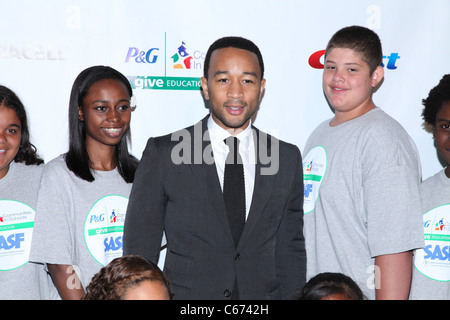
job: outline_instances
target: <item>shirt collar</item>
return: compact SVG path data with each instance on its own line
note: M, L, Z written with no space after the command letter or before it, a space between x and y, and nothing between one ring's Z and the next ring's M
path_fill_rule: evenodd
M222 143L225 147L223 141L225 139L232 135L227 131L221 127L213 120L212 115L208 119L207 125L211 142L211 143L216 144ZM252 134L251 126L252 124L250 118L248 127L234 137L238 138L244 149L248 148Z

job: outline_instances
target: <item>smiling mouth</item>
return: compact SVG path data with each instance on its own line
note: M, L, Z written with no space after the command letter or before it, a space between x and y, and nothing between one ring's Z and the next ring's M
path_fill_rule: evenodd
M123 131L123 128L102 128L102 129L108 136L112 137L116 137L120 136Z
M332 92L343 92L347 90L348 89L343 88L333 87L330 88L334 91Z
M228 114L232 116L240 116L244 111L244 106L225 106Z
M224 103L224 106L230 115L239 115L243 112L244 108L248 105L245 102L245 101L238 99L232 99Z

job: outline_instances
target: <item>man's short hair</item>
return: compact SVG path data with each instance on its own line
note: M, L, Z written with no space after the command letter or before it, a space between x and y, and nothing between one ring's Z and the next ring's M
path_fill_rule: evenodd
M214 51L218 49L229 48L229 47L246 50L255 53L258 59L261 71L261 79L263 79L264 73L264 64L263 60L262 55L258 47L251 41L247 39L240 37L231 36L227 37L224 37L217 40L210 46L206 54L204 64L204 76L207 80L211 56Z

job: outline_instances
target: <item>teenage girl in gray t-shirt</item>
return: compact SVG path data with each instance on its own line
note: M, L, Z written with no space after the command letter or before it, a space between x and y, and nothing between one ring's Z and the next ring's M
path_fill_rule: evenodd
M103 66L95 66L86 69L79 74L72 87L69 106L69 149L67 153L51 161L44 169L38 201L35 236L33 240L31 258L35 261L46 263L54 283L62 299L80 299L84 294L84 289L94 274L110 261L121 254L123 225L128 198L138 161L128 153L127 139L130 137L129 132L132 108L131 103L132 89L127 78L115 69Z
M43 160L37 156L36 149L29 141L29 129L25 108L20 100L14 92L5 86L0 86L0 284L0 300L11 299L45 299L49 297L48 284L48 277L43 265L28 262L29 257L34 220L37 195Z

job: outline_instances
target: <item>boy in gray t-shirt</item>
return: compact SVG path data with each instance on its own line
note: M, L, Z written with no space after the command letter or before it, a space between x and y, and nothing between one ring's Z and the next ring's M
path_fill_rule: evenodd
M383 78L381 43L377 35L367 28L355 26L342 29L331 38L326 49L323 79L323 88L328 101L335 111L335 116L319 125L310 136L305 146L303 163L304 177L304 226L307 256L307 279L323 272L341 272L355 280L368 299L408 299L411 280L412 250L423 246L421 223L419 184L420 180L420 163L416 147L404 129L397 122L376 106L372 100L372 94Z
M425 180L421 185L423 208L423 226L425 238L425 248L415 251L413 277L410 299L433 299L446 300L450 299L450 249L449 245L450 235L450 122L450 74L446 74L441 80L439 84L430 91L428 98L423 100L424 109L422 114L426 124L431 127L438 154L445 163L446 167L435 175Z

